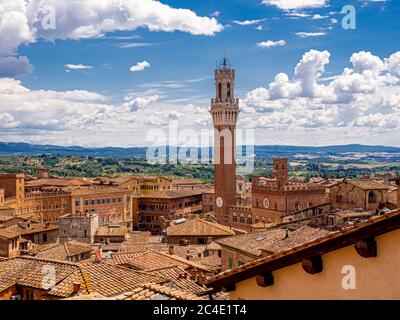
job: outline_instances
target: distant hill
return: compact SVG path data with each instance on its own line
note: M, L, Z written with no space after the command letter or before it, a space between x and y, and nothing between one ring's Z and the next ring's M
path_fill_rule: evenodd
M66 155L95 156L135 157L144 157L146 153L147 148L143 147L136 147L124 148L114 147L88 148L77 146L68 146L68 147L52 145L40 145L25 143L0 142L0 154L7 155L39 155L43 154ZM376 146L371 146L354 144L348 145L324 146L294 146L272 145L271 146L263 145L255 146L255 154L259 157L284 156L291 156L301 154L341 154L349 152L357 152L364 153L377 152L400 153L400 147Z

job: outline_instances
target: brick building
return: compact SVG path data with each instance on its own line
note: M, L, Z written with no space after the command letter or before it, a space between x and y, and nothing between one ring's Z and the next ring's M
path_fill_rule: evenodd
M153 233L160 234L169 221L175 220L179 218L185 217L190 214L197 214L202 213L202 192L199 190L184 190L174 191L171 190L167 191L142 195L138 196L138 226L139 230L148 230Z
M71 187L63 189L71 193L71 213L78 214L97 214L100 225L105 225L111 223L119 223L130 228L132 227L133 212L135 212L134 204L132 198L132 191L123 188L106 186L92 186L88 187Z
M330 202L333 209L351 209L360 208L366 211L374 211L388 204L388 195L389 187L386 185L369 178L355 180L346 179L333 185L329 188Z
M282 216L307 208L322 204L327 202L326 190L325 186L313 183L297 182L290 181L288 178L288 158L276 158L274 161L273 179L268 179L261 177L254 177L252 188L252 213L254 223L261 222L269 223L277 221L282 221Z

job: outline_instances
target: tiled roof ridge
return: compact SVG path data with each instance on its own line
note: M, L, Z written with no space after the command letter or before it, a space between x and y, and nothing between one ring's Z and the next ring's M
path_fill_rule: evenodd
M173 254L174 255L170 255L170 254L158 251L153 251L164 256L169 257L175 260L180 262L185 263L192 266L193 267L208 270L206 271L210 271L208 268L201 265L197 263L190 260L185 259Z
M44 262L49 262L67 265L77 267L75 268L79 268L81 267L77 264L73 262L65 261L56 259L48 258L41 258L29 256L23 256L22 254L22 256L10 258L9 258L5 260L10 260L15 259L15 260L19 259L30 260L34 260Z
M199 297L191 293L189 293L180 289L174 288L170 288L164 285L147 283L142 286L144 288L175 298L178 300L199 299L205 299L201 297Z
M67 244L67 242L63 242L63 246L66 252L68 258L70 255L70 254Z

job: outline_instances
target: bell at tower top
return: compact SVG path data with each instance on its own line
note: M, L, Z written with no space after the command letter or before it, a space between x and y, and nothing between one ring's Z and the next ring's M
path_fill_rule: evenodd
M231 65L230 62L226 56L224 56L224 57L220 62L218 68L220 70L225 70L229 69L229 70L231 69Z
M216 94L215 99L212 99L212 104L223 104L224 107L232 107L236 108L238 102L234 95L235 75L235 70L231 68L230 62L226 56L223 57L217 65L215 72L215 76Z

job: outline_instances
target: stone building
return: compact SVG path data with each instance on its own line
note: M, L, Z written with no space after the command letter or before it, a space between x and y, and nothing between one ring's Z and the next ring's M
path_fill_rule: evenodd
M58 222L59 222L59 242L65 242L73 240L85 243L94 243L95 238L94 237L99 227L99 219L97 213L89 213L85 214L68 214L60 217Z
M161 234L162 230L167 226L168 222L193 214L198 214L202 213L202 192L199 190L181 190L177 191L170 190L166 191L142 195L137 197L138 203L138 230L148 230L155 234Z
M96 214L98 217L100 225L106 225L112 223L118 223L132 229L133 214L135 211L134 204L132 198L132 191L122 188L110 186L92 186L88 187L71 187L63 189L71 193L71 213L78 214Z
M345 179L342 181L335 184L329 188L330 201L332 209L351 209L360 208L366 211L372 211L374 212L384 206L388 203L388 193L389 187L384 184L369 178L355 180Z
M306 208L316 206L327 202L326 190L325 186L312 183L298 182L293 182L288 179L288 158L275 158L274 163L273 179L268 179L261 177L254 177L252 189L252 213L254 223L260 222L269 223L278 221L282 221L283 216Z

